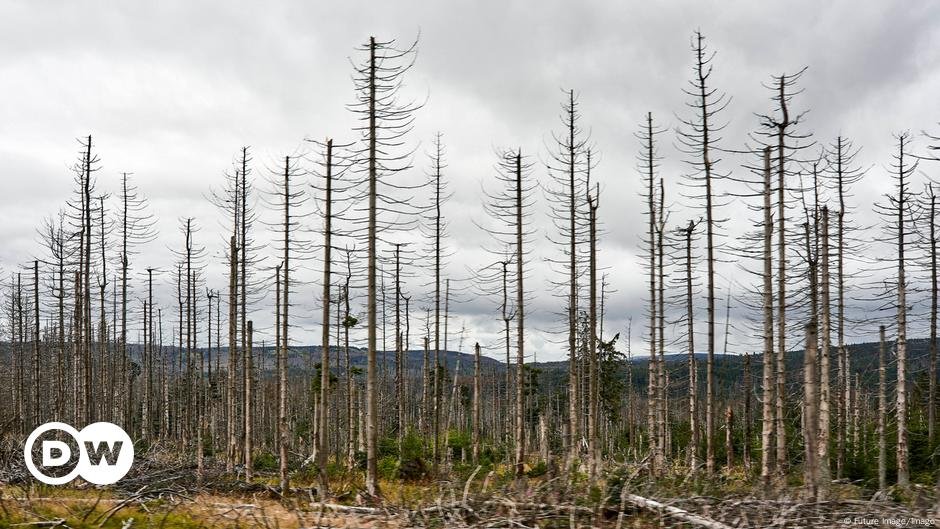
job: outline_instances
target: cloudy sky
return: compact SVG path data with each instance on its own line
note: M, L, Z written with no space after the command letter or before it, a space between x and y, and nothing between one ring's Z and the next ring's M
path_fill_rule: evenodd
M204 197L221 182L240 146L252 146L258 175L263 175L285 155L305 151L304 138L353 139L348 103L353 101L350 58L368 36L411 42L420 32L420 50L405 90L428 103L419 111L410 142L418 147L415 172L425 170L425 153L436 130L445 134L449 165L446 176L454 194L447 209L454 257L447 273L456 279L489 258L478 249L487 238L479 231L481 186L493 186L494 149L520 145L536 161L533 176L545 180L546 145L557 128L562 89L574 88L580 95L584 122L602 158L594 176L604 186L600 215L605 228L602 261L613 290L607 305L607 329L625 331L628 318L643 319L643 284L639 248L642 225L641 182L635 168L637 126L648 110L670 131L662 137L666 184L683 170L672 131L687 113L682 89L691 73L690 34L700 28L717 54L713 84L733 99L724 114L723 148L742 149L760 114L772 110L765 84L773 75L809 67L794 105L809 112L802 128L823 144L842 133L863 148L858 161L871 170L854 198L864 216L878 196L891 188L886 172L896 131L936 130L940 84L940 6L929 2L559 2L190 2L30 2L13 0L0 3L0 212L0 263L7 275L42 252L36 232L44 217L55 214L69 196L78 137L92 133L100 157L99 190L117 192L120 172L130 171L159 221L160 238L142 249L135 266L170 266L169 248L180 247L179 217L194 216L200 225L199 242L208 248L209 285L222 289L226 283L219 261L223 238L223 217ZM540 231L535 237L529 348L542 359L562 357L562 349L551 336L558 302L545 292L550 278L539 261L557 251L544 241L550 222L539 214L532 220ZM492 302L465 291L453 308L452 330L467 325L466 339L494 345L498 328ZM298 286L297 342L314 342L316 284ZM721 168L736 173L748 159L727 153ZM676 195L673 217L678 223L695 216ZM255 316L263 328L270 324L269 305L259 302ZM745 223L746 209L737 204L726 215ZM731 341L745 347L750 339L743 330ZM733 267L718 281L724 297ZM424 278L415 277L410 288L419 297ZM634 326L634 353L644 351Z

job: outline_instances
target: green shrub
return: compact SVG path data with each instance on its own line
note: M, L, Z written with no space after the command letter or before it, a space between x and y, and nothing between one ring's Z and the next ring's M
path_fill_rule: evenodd
M267 452L262 452L255 455L252 460L252 466L254 470L261 471L273 471L279 469L278 460L273 453Z

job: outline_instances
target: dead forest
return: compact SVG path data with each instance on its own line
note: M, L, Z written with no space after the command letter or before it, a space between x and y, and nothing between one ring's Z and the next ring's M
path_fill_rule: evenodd
M763 90L767 100L745 139L723 135L732 98L711 77L722 61L699 32L690 38L688 84L665 89L685 92L686 106L671 116L645 115L634 124L634 145L596 145L576 87L560 92L558 126L541 139L496 150L481 179L485 197L474 227L486 236L487 267L465 267L449 233L449 180L468 177L449 173L445 132L420 144L412 129L434 98L411 98L406 79L417 58L418 43L368 38L350 56L351 91L343 99L357 126L323 138L303 138L304 151L284 155L276 167L256 162L251 146L233 146L232 165L205 179L215 218L180 217L176 234L159 233L144 189L153 177L107 167L108 145L81 136L62 207L37 228L41 252L4 266L0 298L0 505L12 521L4 499L36 486L22 465L22 444L33 428L52 420L80 426L103 420L119 424L134 439L137 459L129 476L109 490L124 501L111 514L90 516L103 526L120 518L117 512L156 498L184 500L202 492L274 499L279 506L315 505L348 516L398 516L397 525L565 527L680 525L695 527L827 526L855 516L937 517L940 487L937 388L940 131L931 123L914 123L924 131L884 131L894 153L890 160L868 160L850 137L818 138L804 125L803 70L785 72L734 90ZM627 270L601 264L608 220L627 207L641 207L645 220L635 251L645 292L642 314L610 314L608 279ZM542 296L554 299L558 361L548 362L527 343L529 306ZM499 339L483 343L454 316L456 303L469 297L489 299ZM604 149L633 149L637 164L603 173L633 182L635 197L608 196L598 175ZM873 205L856 201L853 189L890 181L889 192ZM664 145L676 146L684 172L662 170ZM553 270L549 286L529 279L535 263ZM147 246L164 247L161 263L143 260ZM205 226L220 221L226 237L206 236ZM754 341L728 344L731 326ZM247 515L236 524L263 524Z

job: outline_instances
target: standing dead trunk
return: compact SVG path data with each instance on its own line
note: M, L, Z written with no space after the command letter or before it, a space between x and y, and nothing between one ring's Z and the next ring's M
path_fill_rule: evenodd
M831 478L829 448L830 438L830 357L831 327L830 316L829 225L829 209L824 206L821 211L821 267L820 271L821 283L820 287L821 331L821 348L819 360L819 412L818 435L818 496L820 500L825 499L828 495Z
M886 348L885 327L883 324L879 329L879 355L878 374L879 378L878 393L878 420L877 424L878 446L878 476L879 490L884 491L887 487L887 463L886 440L886 418L887 412L886 379Z
M472 414L472 459L475 464L479 461L480 449L480 422L482 389L481 382L481 346L476 342L474 349L474 368L473 391Z
M589 449L589 477L594 480L597 475L600 456L598 442L598 423L599 419L598 386L597 317L597 210L599 206L599 186L592 198L589 186L586 199L588 204L589 222L589 327L588 333L589 353L589 402L588 411ZM590 168L590 150L587 155L588 171Z
M249 320L246 325L248 338L244 356L244 453L245 475L246 482L250 482L253 478L253 465L252 454L253 450L252 437L253 410L252 401L252 381L253 375L252 371L253 341L252 337L253 333L253 323Z
M376 396L377 298L377 237L378 233L377 218L378 177L377 154L378 145L377 132L376 97L377 75L385 75L378 70L375 38L370 36L369 51L370 55L368 68L368 212L367 315L367 363L366 386L366 487L368 494L376 497L379 493L377 474L377 439L376 435L377 417Z
M331 139L326 144L324 224L322 317L321 342L321 374L319 404L317 447L317 460L319 485L318 494L320 498L325 498L329 492L329 480L327 470L329 444L327 432L329 411L330 361L330 300L332 252L332 157L333 143Z
M751 422L752 416L751 405L752 389L751 366L751 359L750 354L745 353L744 358L744 389L743 416L743 430L742 459L746 474L750 475L751 467Z
M526 432L525 423L525 401L524 368L525 356L524 345L525 341L524 328L524 261L525 255L523 245L524 236L523 213L524 204L523 198L522 158L520 149L514 157L515 169L515 198L514 202L515 216L515 253L516 275L516 307L515 316L517 325L516 378L516 407L515 414L516 428L515 473L516 477L522 477L525 471L525 437Z
M772 284L772 244L773 224L771 205L771 185L770 146L763 150L764 167L763 210L763 289L762 293L763 327L762 428L761 457L761 478L765 492L769 492L774 464L774 450L775 416L774 412L775 394L774 369L773 297Z
M696 473L698 464L699 428L697 418L697 395L696 380L697 374L694 343L694 322L692 256L692 236L696 225L694 221L690 221L688 227L683 230L685 237L685 246L686 276L685 280L686 294L686 315L688 358L688 390L690 437L688 450L690 472Z
M237 273L238 249L235 235L230 238L229 303L229 319L228 368L227 378L228 383L227 394L227 419L226 423L228 442L226 466L227 472L231 472L237 459L236 428L236 381L237 359L236 347L237 321Z
M905 150L908 140L906 134L899 137L898 172L897 182L898 188L898 195L894 203L897 209L896 227L897 231L897 374L896 404L897 422L897 484L903 488L909 485L909 466L907 388L907 317L906 246L906 226L908 221L905 217L908 213L907 178L911 170L905 166Z
M49 386L42 383L41 370L40 347L40 314L39 291L39 261L34 259L33 268L34 275L33 282L33 334L32 341L33 349L32 353L33 379L33 415L34 423L38 425L43 422L41 418L40 397L40 388Z
M290 190L290 180L293 175L290 163L290 157L285 157L283 189L283 260L282 264L283 276L281 300L282 304L281 317L281 343L278 349L279 361L279 368L278 424L279 468L280 486L282 494L286 494L289 488L287 464L288 452L287 391L287 368L289 340L289 314L291 229L292 225L291 214L291 204L293 197Z
M935 440L937 369L937 351L938 293L938 255L936 227L936 197L932 183L928 185L927 194L930 202L929 209L929 240L931 305L930 306L930 326L928 390L928 403L927 407L928 419L928 441L932 444Z
M817 496L817 450L816 446L817 436L817 408L818 398L816 389L818 381L816 370L817 340L815 325L811 323L806 326L806 343L804 351L804 392L803 415L804 447L804 486L808 497L814 500Z
M782 117L781 121L774 123L777 129L777 216L776 220L778 240L777 307L778 317L777 322L776 391L775 398L776 472L778 479L782 482L785 477L788 463L786 437L785 414L786 379L785 366L786 342L786 308L787 304L786 293L787 262L786 253L786 172L785 140L790 121L786 93L786 77L782 76L778 78L779 85L778 100Z

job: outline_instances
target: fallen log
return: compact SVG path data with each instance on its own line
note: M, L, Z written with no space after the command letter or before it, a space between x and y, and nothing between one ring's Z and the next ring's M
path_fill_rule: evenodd
M731 527L722 523L690 512L673 506L667 505L657 501L632 494L626 494L621 497L633 505L641 508L653 511L664 512L673 517L682 521L693 525L710 529L734 529Z

